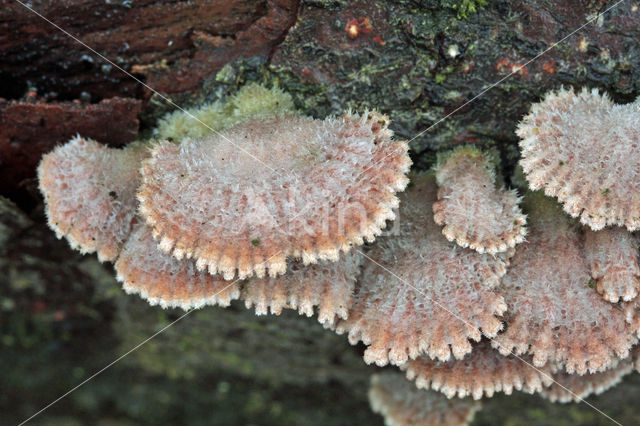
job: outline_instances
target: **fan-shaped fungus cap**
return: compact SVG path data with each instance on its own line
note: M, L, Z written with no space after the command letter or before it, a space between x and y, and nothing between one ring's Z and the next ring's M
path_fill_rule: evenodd
M140 144L131 144L123 149L110 148L91 140L77 136L44 156L38 168L39 187L45 198L45 205L49 226L55 231L58 238L65 236L72 246L83 253L97 252L99 261L110 261L115 260L131 229L131 223L136 214L136 190L138 183L138 164L147 154L146 148Z
M442 394L431 391L418 389L400 374L396 372L383 372L372 376L369 392L369 400L373 411L382 415L387 426L448 426L467 425L472 421L475 414L480 408L480 403L469 399L448 399Z
M436 185L432 174L414 179L414 186L401 197L397 232L379 239L367 254L348 320L338 322L336 329L338 333L348 332L349 340L353 345L361 340L368 346L363 357L367 363L374 362L378 365L394 364L399 365L422 354L447 361L452 354L459 359L472 350L469 339L479 341L483 334L493 338L502 327L502 322L496 317L505 311L506 305L501 295L493 291L506 271L507 261L499 256L495 257L460 247L444 238L430 213L431 205L436 198Z
M577 402L593 394L600 394L620 383L623 377L633 371L633 361L629 359L621 361L616 365L604 371L596 373L582 375L570 374L564 371L553 374L554 383L548 388L543 389L540 393L544 397L552 402L568 403L569 402Z
M601 298L590 286L589 268L583 253L582 239L577 229L561 211L555 202L539 193L529 193L525 198L525 210L528 209L529 225L528 241L520 246L511 261L511 266L503 279L502 291L509 306L506 331L495 338L492 343L503 355L529 353L533 355L533 364L539 367L549 362L565 367L567 372L580 374L605 370L618 359L628 357L630 346L637 341L632 328L625 321L625 316L623 312Z
M141 218L134 225L131 235L124 245L119 257L115 264L117 279L123 283L124 290L129 294L138 294L152 305L158 304L164 308L171 307L179 307L185 310L210 305L228 306L232 300L239 298L240 294L240 284L236 281L226 281L222 277L210 275L206 272L197 271L194 260L190 259L177 260L172 256L158 250L157 245L151 234L151 230L143 224Z
M531 359L527 355L524 360L513 356L505 357L492 348L487 340L474 345L472 352L461 360L452 360L445 362L439 362L423 356L399 366L401 370L406 372L407 378L415 381L416 386L421 389L431 389L442 392L449 398L456 396L460 398L471 396L477 400L484 396L491 397L497 392L503 392L509 396L513 390L524 391L530 393L538 392L552 383L551 369L548 364L541 368L536 368L530 364Z
M544 190L547 195L557 197L564 206L565 211L593 229L598 230L608 225L626 226L631 232L640 228L640 132L637 125L640 115L640 102L624 105L616 105L605 95L600 95L597 90L577 92L564 90L548 94L542 102L533 105L530 112L519 125L517 133L521 138L522 159L521 163L531 188Z
M314 315L314 306L318 306L318 319L320 323L330 326L339 318L347 319L352 302L355 283L360 271L361 256L352 253L348 253L341 256L340 260L333 262L321 261L313 265L304 266L298 261L290 262L284 275L276 277L254 278L247 280L243 288L242 297L248 309L255 305L256 315L263 315L269 312L279 315L283 308L297 309L299 313L308 316Z
M340 250L347 252L351 245L374 239L385 225L385 221L394 218L392 209L399 204L394 192L404 189L408 180L405 175L410 165L407 143L392 141L387 118L374 112L361 117L349 114L337 119L318 120L294 116L277 116L246 121L225 131L223 136L213 135L200 139L183 141L179 146L165 141L156 145L149 160L144 163L142 170L144 181L139 191L140 211L154 231L163 251L172 253L179 259L185 256L195 258L199 269L208 268L210 273L222 273L226 280L235 277L264 276L266 267L271 277L286 272L286 256L302 258L304 265L322 260L337 260Z
M494 166L490 158L477 148L469 146L458 148L439 159L436 174L438 186L438 200L433 205L434 219L437 224L445 227L441 230L449 241L456 241L459 246L471 248L481 253L486 252L492 254L503 252L523 241L526 234L526 217L518 207L519 199L515 191L496 187Z
M633 300L638 294L640 287L640 269L638 265L638 242L632 234L622 228L614 227L599 231L585 230L585 252L591 271L592 278L597 280L596 289L609 302L616 303L621 299L625 301Z

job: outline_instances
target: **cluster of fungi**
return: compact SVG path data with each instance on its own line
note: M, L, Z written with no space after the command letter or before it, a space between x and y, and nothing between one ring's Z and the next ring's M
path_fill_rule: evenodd
M636 346L640 329L638 242L633 232L640 228L640 102L618 106L596 91L559 90L534 106L518 127L522 157L520 162L529 186L519 193L505 187L494 156L474 146L463 146L441 155L433 171L409 175L408 144L393 140L388 117L373 111L320 120L296 115L287 94L251 84L227 102L164 119L155 141L133 143L123 149L110 148L78 136L45 156L38 171L50 227L83 253L96 252L100 261L112 261L125 290L164 307L198 308L207 305L227 306L237 298L261 315L293 308L310 317L317 310L319 321L327 328L365 345L364 360L382 366L392 364L405 374L387 370L372 377L370 404L391 425L467 424L484 398L516 390L539 394L553 401L576 401L614 385L639 364ZM392 229L382 235L385 225L395 219Z

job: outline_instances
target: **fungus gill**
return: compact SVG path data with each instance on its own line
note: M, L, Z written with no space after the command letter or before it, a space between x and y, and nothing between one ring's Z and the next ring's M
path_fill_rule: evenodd
M352 304L353 293L355 282L360 271L361 256L351 253L342 254L338 261L332 262L321 261L316 264L305 266L298 261L289 262L287 271L284 275L276 277L253 278L249 279L244 283L241 297L245 302L247 308L255 307L256 315L263 315L269 312L279 315L283 308L297 309L299 313L308 316L314 315L314 306L318 306L318 321L326 326L331 326L338 318L347 319L348 311Z
M153 149L151 158L142 164L143 183L139 189L140 211L152 228L162 250L179 258L195 258L198 269L222 274L225 278L276 275L286 272L286 256L301 258L305 265L322 260L337 260L340 251L347 252L352 244L363 244L379 235L387 220L395 218L392 210L399 204L394 192L403 190L407 183L406 173L411 163L406 143L392 141L387 118L375 112L362 116L347 114L341 117L321 120L289 115L249 120L224 131L222 135L211 135L198 139L186 139L179 145L161 141Z
M507 309L504 299L495 289L506 270L507 262L503 255L492 256L460 247L446 240L433 220L431 205L436 199L435 179L431 174L414 178L412 188L401 195L398 228L390 235L378 239L366 256L351 311L348 320L337 322L336 332L341 333L347 332L351 345L361 340L368 346L363 357L367 363L399 365L422 354L445 361L452 355L459 359L472 350L469 339L480 341L482 334L493 338L503 326L497 317Z
M472 352L461 360L450 360L446 362L435 361L423 356L399 366L401 370L406 372L407 379L415 381L416 386L421 389L430 389L444 393L449 398L455 396L462 398L470 396L476 400L486 397L491 397L497 392L502 392L509 395L515 390L531 393L538 392L552 383L551 375L552 371L548 364L540 368L532 368L530 364L531 359L527 356L524 361L513 356L503 356L490 346L488 341L484 340L474 346Z
M456 149L449 153L440 156L436 171L436 177L439 188L438 199L433 205L434 219L437 224L444 227L441 231L449 241L454 241L462 247L469 247L481 253L494 254L505 251L523 241L526 234L526 217L518 207L519 199L515 191L496 187L495 166L490 158L480 150L470 145Z
M633 360L626 359L621 361L616 365L604 371L596 373L588 373L584 375L569 374L563 371L553 375L554 382L550 387L543 389L540 393L541 395L552 402L568 403L569 402L577 402L593 394L599 394L618 384L622 379L626 375L633 371Z
M626 226L629 231L640 229L640 132L637 127L640 116L640 101L624 105L616 105L605 95L600 95L597 89L589 91L584 89L578 93L563 89L548 94L544 100L532 106L529 113L519 125L517 132L521 139L520 145L522 152L521 164L532 189L544 189L546 195L557 197L566 212L595 230L599 230L608 225Z
M210 305L228 306L232 300L238 299L240 295L240 286L238 282L227 281L218 276L210 275L206 271L200 272L195 268L195 261L188 259L179 260L157 249L157 244L151 235L151 231L143 222L142 218L138 218L128 239L124 245L119 257L115 264L117 279L123 283L123 288L127 294L138 294L152 305L158 304L164 308L171 307L179 307L185 310Z

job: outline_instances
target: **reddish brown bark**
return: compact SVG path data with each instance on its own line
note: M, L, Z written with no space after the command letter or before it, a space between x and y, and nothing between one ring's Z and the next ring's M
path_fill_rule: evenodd
M156 90L169 93L197 90L204 78L215 73L228 61L236 58L270 54L275 44L281 40L296 18L298 0L271 0L251 1L233 0L217 1L137 0L133 2L118 0L47 0L30 3L34 10L108 58L127 71L137 72L140 78L148 77L147 83ZM19 98L30 87L35 87L40 95L69 100L78 98L82 92L87 92L95 100L114 96L141 97L145 95L144 89L128 76L19 3L9 0L0 0L0 79L3 83L0 87L0 97Z
M10 196L17 194L20 190L21 183L26 179L34 177L36 168L43 154L49 151L57 144L65 142L76 133L112 146L118 146L134 139L137 135L139 123L137 117L143 102L134 99L112 98L96 104L87 105L76 102L50 103L34 103L0 100L0 193Z

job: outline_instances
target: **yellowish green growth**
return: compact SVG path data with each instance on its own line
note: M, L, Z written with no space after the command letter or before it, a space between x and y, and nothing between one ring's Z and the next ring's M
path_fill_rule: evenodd
M437 153L437 168L441 167L451 156L464 156L479 161L486 170L491 174L492 178L496 179L496 174L495 170L500 162L499 155L495 150L490 150L484 151L473 145L462 145L451 150Z
M254 82L241 88L238 92L225 102L218 102L206 104L200 107L188 109L184 111L175 111L164 116L159 122L154 135L156 139L165 140L179 141L187 137L196 138L230 127L251 117L295 113L293 101L290 95L276 87L269 89Z
M510 180L511 186L520 189L524 191L528 191L528 184L521 165L520 164L516 164Z
M235 95L230 98L229 103L233 115L230 119L228 126L233 125L250 117L252 118L256 116L282 114L295 112L293 101L289 94L276 87L269 89L256 83L251 83L241 88Z
M521 204L524 211L529 215L539 219L539 221L554 218L562 217L564 222L569 223L575 222L569 218L565 218L560 205L552 198L545 195L543 191L539 190L535 191L529 190L526 193Z
M487 0L463 0L459 1L453 0L442 0L441 2L442 6L449 7L457 11L457 19L466 19L470 15L475 13L479 11L479 9L487 5Z

